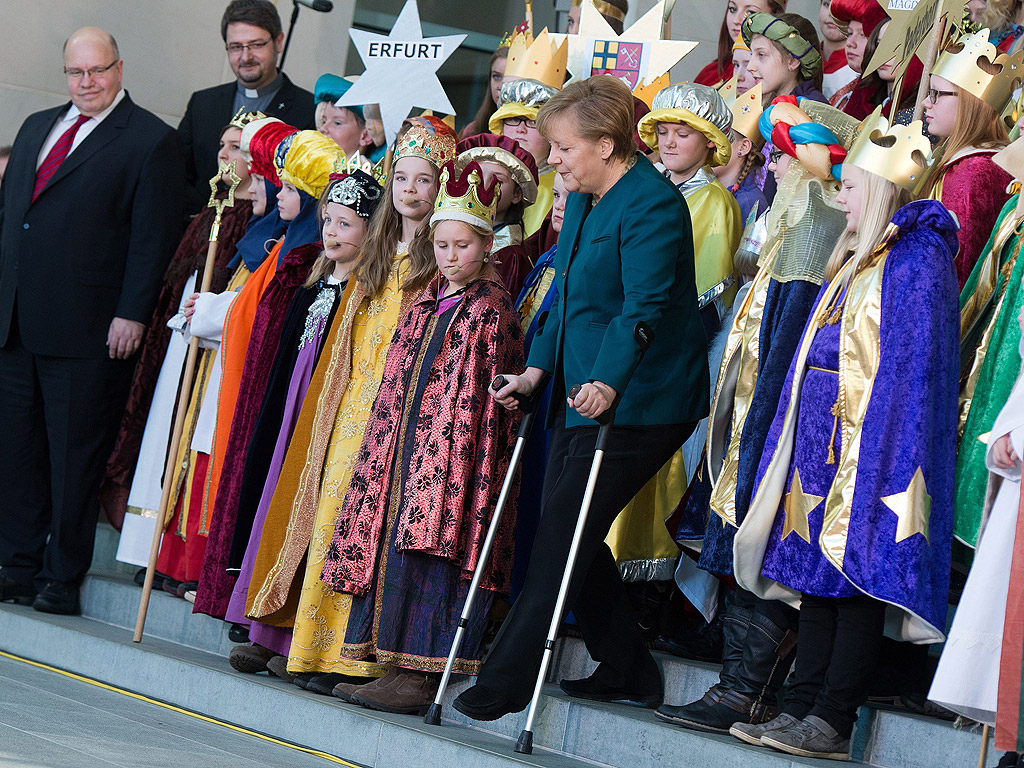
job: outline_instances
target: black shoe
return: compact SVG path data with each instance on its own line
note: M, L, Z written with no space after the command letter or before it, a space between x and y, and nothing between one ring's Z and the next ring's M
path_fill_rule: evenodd
M42 590L37 594L32 604L33 608L37 611L54 614L67 615L77 615L81 613L79 598L79 586L53 581L46 583Z
M334 688L340 683L347 683L355 685L362 685L371 682L377 678L371 677L350 676L338 673L320 673L311 678L305 685L305 690L323 695L332 695Z
M36 591L34 587L31 583L25 584L8 577L0 572L0 602L12 603L20 605L31 605L36 595Z
M174 596L178 596L177 593L178 588L181 582L168 576L164 580L162 584L162 590Z
M318 676L317 673L303 673L294 676L292 683L304 690L306 690L309 683L312 679Z
M693 730L723 734L729 733L732 726L738 723L750 724L764 722L773 718L777 712L765 708L753 699L715 685L699 700L682 706L660 706L655 714L661 720Z
M491 721L499 719L508 714L520 711L526 707L517 705L502 694L484 685L477 684L462 692L453 702L453 708L470 718L479 721Z
M248 627L238 624L231 624L228 633L228 637L231 642L238 644L250 643Z
M164 581L169 577L165 574L163 574L158 571L154 571L152 586L152 589L156 591L162 590ZM146 568L142 568L134 575L134 583L141 588L144 586L146 572Z
M1003 754L997 764L996 768L1016 768L1019 764L1019 756L1017 752L1008 752Z
M621 703L650 708L660 706L663 700L663 694L661 690L644 692L632 691L627 691L597 680L596 674L587 678L576 680L562 680L559 684L562 691L572 697L596 701Z
M179 582L175 592L176 596L184 599L186 592L198 590L198 582L194 581L187 581L185 582Z

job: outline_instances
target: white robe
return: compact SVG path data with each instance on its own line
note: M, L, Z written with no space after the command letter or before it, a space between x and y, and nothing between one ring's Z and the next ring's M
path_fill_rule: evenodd
M173 332L160 371L144 430L140 451L128 498L128 510L123 523L116 556L118 561L142 567L148 564L157 511L161 500L163 473L172 426L172 419L178 395L178 388L187 355L190 336L199 337L200 347L218 349L218 356L212 367L209 392L215 393L219 390L220 371L219 350L224 321L228 310L238 294L234 291L220 294L206 293L198 295L188 337ZM203 440L197 441L194 436L192 445L204 445L206 454L210 451L216 411L214 406L213 425L204 423ZM197 273L193 273L185 286L180 301L179 308L194 291Z
M987 512L973 565L970 572L928 696L932 701L973 720L994 726L997 701L999 668L1009 581L1019 507L1021 472L1020 466L1008 469L997 468L992 461L992 449L997 440L1008 434L1017 456L1024 456L1024 377L1020 377L995 422L988 441L986 464L990 471L986 502Z

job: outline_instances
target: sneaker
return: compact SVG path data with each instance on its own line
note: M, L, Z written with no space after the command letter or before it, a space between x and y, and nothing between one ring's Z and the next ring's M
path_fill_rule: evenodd
M762 737L761 744L785 753L803 757L819 758L845 761L850 759L850 740L841 738L836 730L822 719L813 715L809 715L800 722L792 726L768 733Z
M801 721L791 715L783 713L771 720L763 723L756 724L739 722L732 725L728 732L735 737L751 745L762 746L762 737L767 734L796 725Z

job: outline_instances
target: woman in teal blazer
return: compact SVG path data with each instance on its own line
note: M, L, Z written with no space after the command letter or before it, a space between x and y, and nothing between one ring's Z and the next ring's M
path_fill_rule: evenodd
M530 393L548 372L555 380L548 420L552 432L539 527L524 587L495 641L475 686L460 694L453 706L471 718L488 721L524 708L529 702L594 452L598 427L593 421L621 395L567 599L592 656L600 665L590 678L560 683L566 694L583 698L658 706L664 690L658 669L645 644L605 537L614 518L681 445L708 410L707 340L697 310L692 236L689 215L682 195L635 149L633 99L629 89L615 78L598 76L566 87L541 109L537 126L552 145L549 161L564 180L569 196L555 260L558 297L541 332L535 336L524 374L506 374L507 385L493 394L503 406L515 408L513 393ZM653 330L653 341L642 362L632 329L642 320ZM565 398L573 385L583 385L575 399Z

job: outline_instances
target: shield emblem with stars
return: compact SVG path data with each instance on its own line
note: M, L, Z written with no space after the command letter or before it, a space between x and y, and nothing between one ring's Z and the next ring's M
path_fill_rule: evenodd
M594 44L591 71L591 75L606 74L619 78L629 86L631 90L638 86L642 69L642 62L645 52L645 44L617 41L596 40Z

